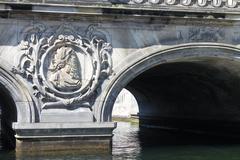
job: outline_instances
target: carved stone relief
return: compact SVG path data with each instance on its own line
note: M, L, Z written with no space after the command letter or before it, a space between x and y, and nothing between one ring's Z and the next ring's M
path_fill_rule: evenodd
M166 5L183 6L194 6L201 7L218 8L234 8L239 7L239 1L235 0L178 0L180 1L174 0L109 0L112 2L116 3L131 4L135 4L152 5L157 5L155 4L162 5Z
M47 78L49 81L54 87L56 89L60 91L75 91L79 89L80 89L81 85L80 68L80 63L78 59L77 54L72 48L73 47L65 46L60 46L62 47L58 48L51 54L50 63L49 68L48 66Z
M188 37L189 37L190 40L195 41L210 41L215 42L219 41L224 40L225 36L225 35L224 31L220 28L204 27L197 27L199 28L194 27L192 28L190 28Z
M39 98L42 104L42 108L51 108L66 107L77 104L79 106L91 106L91 102L101 84L112 72L112 64L111 57L112 49L111 44L107 42L106 35L97 28L97 26L92 25L88 27L84 33L80 35L76 29L67 25L63 25L54 31L41 24L35 25L37 26L27 28L23 33L23 41L19 44L20 54L18 64L13 68L13 72L20 75L32 85L33 93L35 97Z

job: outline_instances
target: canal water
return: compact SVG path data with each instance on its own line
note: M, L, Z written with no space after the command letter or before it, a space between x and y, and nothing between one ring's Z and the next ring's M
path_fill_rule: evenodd
M114 131L113 144L113 149L112 154L106 155L81 155L74 153L65 155L56 153L51 155L37 156L17 155L12 151L0 151L0 160L109 160L136 160L140 159L149 160L240 160L240 142L239 140L213 136L199 135L187 133L182 133L170 131L165 131L153 129L139 128L137 123L125 122L118 122L118 128Z

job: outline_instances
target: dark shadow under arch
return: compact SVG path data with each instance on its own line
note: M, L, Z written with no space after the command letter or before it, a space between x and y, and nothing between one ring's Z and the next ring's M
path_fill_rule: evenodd
M173 109L173 111L166 109L162 110L166 117L173 116L173 120L178 121L177 116L187 117L186 120L188 120L198 116L203 118L207 123L216 120L219 122L228 122L227 124L239 124L240 108L238 101L240 98L240 62L238 57L240 52L238 49L231 46L226 46L213 44L197 45L187 45L165 51L158 52L144 57L144 56L129 62L129 66L122 69L121 73L111 82L112 84L110 88L106 90L106 98L103 102L100 121L111 121L111 110L115 99L121 89L125 87L133 88L138 92L146 96L144 98L149 100L149 108L147 108L145 103L139 102L145 105L145 107L140 107L140 113L142 110L142 115L146 117L158 117L163 107L159 110L158 106L165 106ZM199 109L202 105L204 109L194 113L194 109L190 108L196 102L195 112ZM198 115L199 112L206 113L206 117L202 114ZM214 117L218 117L220 119L214 119ZM161 85L156 85L161 82ZM178 114L171 114L175 112ZM135 95L136 99L139 98ZM170 85L170 87L165 86Z
M139 107L140 121L142 125L151 126L158 126L176 128L184 128L198 130L204 129L209 130L213 129L219 132L223 132L224 129L229 130L235 128L236 130L240 122L240 107L239 103L240 95L240 79L239 74L231 71L231 67L239 67L238 65L228 60L218 59L214 62L208 63L206 60L197 62L179 62L163 64L155 67L141 74L129 83L127 86L133 88L146 97L143 98L137 96Z
M5 93L9 93L9 97L11 97L15 105L16 110L17 114L17 123L31 123L38 122L39 120L39 114L40 112L38 108L36 108L35 104L34 104L32 96L30 94L28 89L24 83L14 74L10 71L9 70L13 67L5 61L1 59L0 60L1 63L0 68L0 83L5 89Z
M14 102L14 101L10 95L9 91L1 84L0 85L0 99L1 117L1 140L3 149L14 149L15 147L16 142L15 139L15 133L12 127L12 123L15 122L17 122L17 113L16 106Z
M32 98L27 88L21 80L14 74L9 70L13 67L5 61L1 59L0 60L1 63L0 68L0 96L1 118L1 123L0 121L1 127L1 140L5 149L13 149L16 147L15 134L14 130L13 123L33 123L37 121L39 116L39 112L35 106Z

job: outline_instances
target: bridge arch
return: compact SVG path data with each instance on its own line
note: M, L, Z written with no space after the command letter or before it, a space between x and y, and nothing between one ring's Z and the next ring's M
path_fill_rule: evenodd
M176 64L193 64L200 62L203 62L201 66L208 64L204 62L216 62L219 66L224 65L223 69L227 66L229 70L223 72L227 73L230 69L232 73L231 75L235 74L237 76L235 78L239 78L240 68L240 50L233 46L224 44L212 43L197 43L195 44L186 44L163 49L162 45L160 48L154 46L140 51L129 58L119 65L119 68L115 68L114 70L120 70L113 77L110 82L107 88L102 92L99 108L96 112L97 118L100 121L111 121L111 115L114 103L117 96L121 90L125 87L135 92L135 88L131 86L129 88L128 85L139 76L144 73L158 66L160 67L168 64L173 66ZM191 65L188 67L192 67ZM214 81L214 79L211 80Z
M14 149L16 144L15 143L15 133L12 127L13 122L14 123L31 123L36 121L35 109L32 107L34 106L32 102L31 98L27 90L17 77L10 72L9 73L9 69L12 67L8 63L2 60L0 60L0 112L1 110L0 117L0 121L1 125L0 129L1 137L0 143L1 141L0 147L1 146L7 149Z
M9 71L11 69L11 65L6 62L7 61L1 60L0 61L1 65L0 66L0 90L2 93L2 95L12 100L12 105L13 103L16 111L16 122L27 123L31 123L36 122L37 118L36 110L34 107L32 99L27 89L19 79L13 74Z

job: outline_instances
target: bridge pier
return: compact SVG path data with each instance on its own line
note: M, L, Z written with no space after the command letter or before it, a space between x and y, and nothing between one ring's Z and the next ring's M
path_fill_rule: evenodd
M46 152L51 152L55 151L64 152L72 152L77 151L78 153L89 154L111 154L112 136L112 130L116 127L116 123L107 122L103 123L91 123L87 122L73 123L66 123L60 122L62 123L34 123L30 124L24 123L14 123L13 127L16 133L16 151L19 154L23 153L30 154L40 154Z

